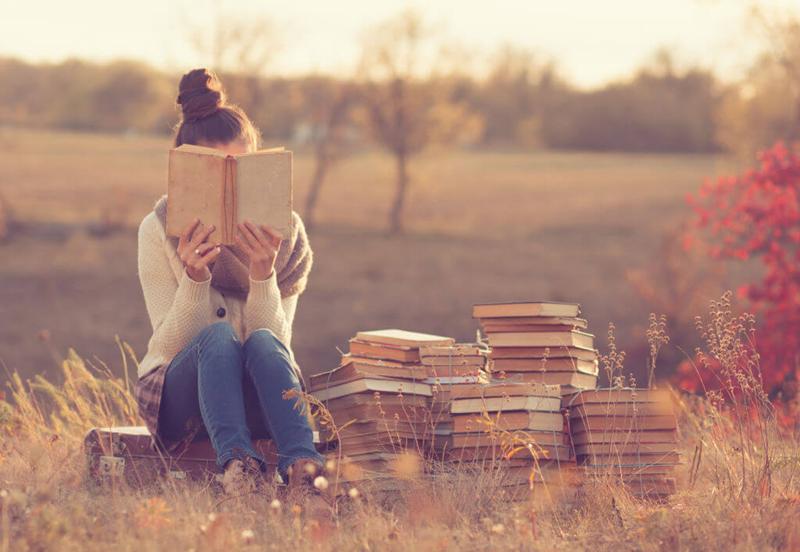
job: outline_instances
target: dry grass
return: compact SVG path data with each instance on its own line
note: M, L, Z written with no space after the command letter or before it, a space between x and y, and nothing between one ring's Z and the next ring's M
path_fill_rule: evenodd
M412 167L412 182L406 219L410 230L423 233L468 236L504 236L511 230L530 237L555 229L608 228L611 233L628 224L645 220L655 207L668 210L658 214L661 224L667 222L686 193L695 191L704 177L740 170L737 162L727 156L558 152L519 153L496 151L449 152L435 151L416 159ZM167 138L0 129L0 193L6 196L21 219L49 222L84 222L101 220L104 214L135 226L166 187ZM367 151L345 159L332 172L320 198L320 222L366 229L384 229L393 193L393 163L378 151ZM302 208L313 167L313 158L305 151L294 154L295 202ZM639 212L636 222L621 216Z
M434 482L413 479L398 501L383 505L366 489L343 503L338 526L332 533L311 525L284 505L274 509L271 494L223 502L202 484L170 481L144 492L118 488L101 490L86 485L82 440L89 427L137 423L125 366L109 328L121 335L141 357L150 330L135 274L135 226L163 190L167 140L2 130L0 134L0 189L20 219L50 223L119 222L131 228L101 241L79 232L65 238L26 234L3 246L0 295L6 322L0 328L0 357L10 366L14 408L0 401L0 551L114 549L149 550L285 549L290 548L464 550L535 549L658 550L662 549L793 550L800 548L800 447L797 436L780 433L751 378L729 362L727 380L747 383L749 395L725 394L712 401L682 396L679 401L683 489L666 504L637 503L610 481L587 481L575 500L510 505L497 499L495 478L465 468L442 473ZM593 332L614 319L628 349L643 339L647 311L624 282L627 268L649 266L663 231L683 217L682 195L696 189L703 177L739 170L721 158L697 156L474 152L429 156L418 161L409 207L409 236L388 239L380 234L391 192L391 164L378 153L361 153L336 168L322 196L319 227L312 235L317 265L295 321L294 349L308 374L331 368L339 358L335 346L344 344L356 327L406 327L469 340L475 333L468 307L474 302L520 298L567 299L581 301ZM707 354L725 357L731 343L748 344L739 323L716 313L708 330ZM628 376L622 366L645 365L645 357L606 354L609 378ZM296 159L297 200L301 204L311 169L310 158L301 152ZM60 353L65 344L75 344L84 355ZM657 356L660 347L642 343L639 349ZM649 333L664 336L658 318ZM95 352L110 363L89 362ZM653 366L647 363L641 382L650 376Z
M189 481L164 480L161 485L141 492L121 487L96 488L85 481L85 463L80 446L85 431L92 426L136 422L129 391L122 380L72 354L62 365L64 386L54 386L41 378L27 385L16 376L11 382L15 408L0 401L0 551L116 549L159 550L289 549L348 550L520 550L581 549L604 550L798 550L800 533L796 521L800 512L800 444L798 436L778 429L760 388L757 362L741 363L743 357L751 360L749 318L732 315L728 295L711 305L710 319L702 326L706 343L703 353L723 363L722 375L733 382L712 400L675 396L679 410L680 444L687 462L680 470L681 490L666 503L645 503L631 499L612 479L586 480L575 497L508 504L497 498L495 478L466 468L448 471L432 481L408 476L406 489L393 501L381 500L366 488L342 501L336 527L325 528L304 519L302 512L275 501L272 492L222 501L205 486ZM620 360L619 353L606 365L613 369ZM405 467L406 474L420 471Z
M682 199L708 176L739 170L725 157L694 155L632 155L562 152L461 151L431 153L415 161L408 207L408 235L388 238L382 234L393 190L391 160L378 152L360 152L334 168L321 196L318 227L309 234L316 257L308 288L299 301L292 346L304 371L309 374L333 368L339 359L337 351L358 328L402 327L470 340L476 328L469 314L472 303L523 298L580 301L591 330L600 335L610 319L616 321L620 342L629 352L629 365L645 380L646 346L642 346L647 313L655 307L642 300L625 279L629 269L660 267L659 245L665 229L670 229L688 213ZM103 357L117 376L121 373L114 332L130 344L141 359L151 332L137 278L135 227L164 189L168 139L0 129L0 191L22 221L38 221L39 225L0 245L0 299L6 324L0 325L0 359L23 375L58 375L58 364L70 345L87 358ZM295 157L295 196L301 212L314 162L301 150ZM124 231L99 240L83 231L65 235L57 224L103 223L124 225ZM671 304L687 304L695 286L687 286L681 297L668 296ZM715 281L715 294L732 285ZM36 336L48 329L44 343Z

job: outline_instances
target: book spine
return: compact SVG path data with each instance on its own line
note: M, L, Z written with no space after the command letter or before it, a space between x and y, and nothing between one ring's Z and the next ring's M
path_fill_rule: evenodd
M236 160L232 155L228 155L225 159L224 182L222 191L223 195L221 204L223 209L222 218L222 242L228 244L234 243L235 227L237 218L236 213Z

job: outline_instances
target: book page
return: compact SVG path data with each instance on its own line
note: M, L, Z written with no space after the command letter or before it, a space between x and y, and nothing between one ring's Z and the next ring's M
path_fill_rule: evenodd
M276 151L265 150L258 152L236 156L237 162L237 222L243 222L246 218L257 224L266 224L271 226L286 239L291 236L292 210L292 152L281 149Z
M192 144L183 144L176 148L177 151L202 154L213 155L221 157L226 157L227 154L223 151L218 149L205 146L196 145Z
M217 227L208 238L212 241L219 241L222 235L220 218L222 185L224 179L225 157L223 152L218 154L196 151L200 149L216 152L212 148L188 147L182 146L170 150L168 169L167 235L178 237L180 233L195 217L199 217L203 225L213 224Z

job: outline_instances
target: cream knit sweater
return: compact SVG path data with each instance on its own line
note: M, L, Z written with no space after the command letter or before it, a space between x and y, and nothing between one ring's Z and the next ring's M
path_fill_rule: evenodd
M138 366L138 376L141 377L159 366L170 362L175 355L182 350L197 333L206 326L217 321L229 321L243 344L253 330L263 328L271 329L295 358L290 345L293 319L299 294L281 298L275 270L267 280L250 280L250 290L246 301L232 297L224 297L210 284L211 278L198 283L188 276L174 246L167 240L163 227L152 210L141 222L138 231L138 273L153 333L149 341L147 351Z

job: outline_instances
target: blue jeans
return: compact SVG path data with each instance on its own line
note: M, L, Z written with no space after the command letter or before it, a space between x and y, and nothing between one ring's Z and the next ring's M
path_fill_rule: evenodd
M265 460L253 447L252 438L270 437L274 440L278 454L278 471L286 481L286 469L298 459L305 458L323 463L323 458L314 447L312 429L306 416L296 405L298 398L284 399L281 394L288 389L301 389L299 380L292 366L288 350L270 329L254 330L242 345L229 322L220 321L206 326L172 360L167 369L159 414L159 433L171 440L180 440L194 424L201 420L215 450L217 466L222 470L230 459L247 455L257 459L262 470L266 470Z

